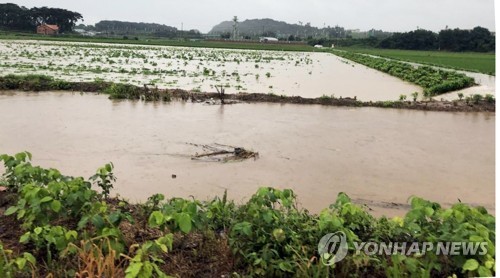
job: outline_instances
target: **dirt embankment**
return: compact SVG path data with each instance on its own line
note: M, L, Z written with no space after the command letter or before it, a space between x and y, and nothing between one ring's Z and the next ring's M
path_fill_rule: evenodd
M140 87L131 85L117 84L105 82L76 82L56 81L52 79L42 79L37 82L30 81L29 79L21 77L16 79L15 82L0 79L0 89L7 90L40 91L52 91L56 90L105 93L110 94L110 98L123 99L142 99L148 101L154 101L176 99L194 102L205 102L216 104L223 102L229 104L239 102L258 102L304 104L315 104L333 106L358 107L372 107L406 109L433 111L476 112L495 112L495 103L494 99L487 100L483 99L470 100L472 99L448 101L443 100L439 101L434 100L420 101L360 101L355 98L337 98L328 96L324 96L316 98L305 98L298 96L289 96L272 94L252 93L246 93L228 94L213 92L196 92L177 89L160 89L147 86Z
M437 101L433 100L425 101L371 101L365 102L350 98L333 98L329 97L309 98L304 98L297 96L282 96L270 94L248 93L241 93L237 94L229 94L225 95L225 99L226 103L237 102L261 102L280 103L303 104L315 104L333 106L356 107L375 107L386 108L409 109L415 110L438 111L469 112L495 112L495 103L482 100L474 102L464 100L448 101ZM195 93L182 90L170 90L171 94L175 98L200 102L211 101L215 102L219 101L219 94L215 93Z

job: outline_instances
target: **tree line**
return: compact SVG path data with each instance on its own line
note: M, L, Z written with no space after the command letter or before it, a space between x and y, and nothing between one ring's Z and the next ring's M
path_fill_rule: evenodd
M448 29L442 30L438 33L421 29L409 32L401 33L395 33L390 37L379 42L378 47L382 48L397 49L420 50L439 50L463 52L463 51L486 52L495 51L495 37L488 29L481 27L476 27L471 30L457 29Z
M324 38L312 39L308 39L308 44L313 45L320 44L326 46L334 45L337 47L367 47L391 49L416 50L437 50L457 52L463 52L467 51L476 52L495 52L495 35L487 29L482 27L476 27L471 30L457 29L448 29L442 30L438 33L426 30L420 29L413 31L401 33L394 33L390 36L386 38L383 37L371 36L367 38L351 38L353 37L330 39Z
M180 31L177 28L161 24L151 23L136 22L116 21L104 20L96 23L94 29L99 32L109 35L150 35L158 37L173 38L177 37L194 38L201 38L201 33L197 30Z
M39 24L54 24L59 26L60 32L71 32L77 22L83 18L83 17L80 13L58 8L38 7L28 8L11 3L4 4L0 4L0 29L16 31L25 31L34 32Z

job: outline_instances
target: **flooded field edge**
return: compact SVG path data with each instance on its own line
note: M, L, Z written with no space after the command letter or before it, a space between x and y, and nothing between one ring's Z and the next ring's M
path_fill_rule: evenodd
M196 92L179 89L160 89L146 85L142 87L126 84L106 82L72 82L55 80L47 76L38 76L34 83L28 76L0 76L0 90L18 90L39 92L46 91L91 92L111 94L110 98L143 100L150 101L169 101L173 98L184 101L199 102L209 102L215 104L229 104L240 101L249 102L291 103L296 104L315 104L335 106L358 107L372 107L406 109L416 110L466 112L496 112L495 98L468 98L460 100L442 100L438 101L434 99L425 100L374 101L360 101L355 98L345 97L346 98L325 95L315 98L308 98L297 96L291 96L271 94L251 93L224 94L224 87L218 93L210 92Z
M118 192L137 202L155 193L164 192L170 196L185 197L193 195L200 199L212 198L228 190L228 195L238 202L247 199L259 185L293 189L298 194L300 205L316 213L334 199L338 191L347 192L356 204L365 205L375 215L403 215L407 209L407 198L414 195L440 202L445 206L455 203L459 197L465 203L485 206L489 210L495 207L490 198L495 190L490 185L494 179L494 113L486 112L462 113L350 107L334 107L323 105L302 105L279 103L235 103L231 105L215 105L211 102L174 101L167 103L130 100L107 100L107 95L59 92L38 93L9 91L0 93L1 128L6 133L0 139L0 152L12 154L28 150L36 157L35 163L57 168L72 174L80 173L81 168L90 176L95 168L103 163L111 161L115 163L119 180ZM217 143L241 147L259 153L259 159L233 163L217 163L191 160L201 151L189 142L199 144ZM15 121L22 121L21 129L16 128ZM151 188L137 186L141 184L151 184ZM54 125L45 126L48 120ZM424 123L425 129L418 128Z

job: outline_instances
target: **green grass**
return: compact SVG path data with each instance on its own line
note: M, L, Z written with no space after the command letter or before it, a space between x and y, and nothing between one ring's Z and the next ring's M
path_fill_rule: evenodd
M370 54L390 58L406 61L445 67L483 73L493 75L495 75L495 53L474 53L468 52L462 53L438 51L423 51L403 50L364 48L342 48L345 50L353 52Z
M195 41L179 39L168 39L145 37L139 37L139 40L130 39L97 37L67 36L48 36L25 33L0 32L0 40L33 40L56 41L82 42L101 43L131 44L132 45L159 45L168 46L191 47L217 48L236 49L264 50L287 51L321 52L321 50L305 44L276 44L254 43L243 42L239 43L219 41L197 40Z

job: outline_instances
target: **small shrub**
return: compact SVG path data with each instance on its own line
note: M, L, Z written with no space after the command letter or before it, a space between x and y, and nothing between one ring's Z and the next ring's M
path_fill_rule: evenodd
M109 99L140 99L140 89L137 87L132 85L126 84L116 83L118 84L113 84L104 89L103 93L108 94L110 95Z
M488 103L495 103L495 97L491 94L486 94L484 98Z
M418 98L419 93L418 92L414 92L413 94L412 92L413 101L416 102Z
M472 99L474 103L475 104L479 104L480 101L483 100L483 96L479 94L474 94L472 97Z

